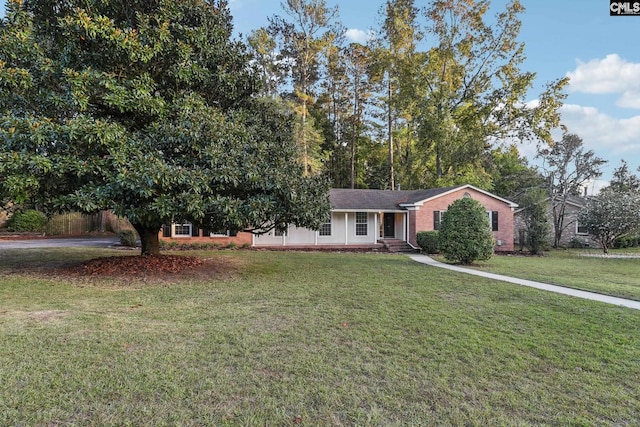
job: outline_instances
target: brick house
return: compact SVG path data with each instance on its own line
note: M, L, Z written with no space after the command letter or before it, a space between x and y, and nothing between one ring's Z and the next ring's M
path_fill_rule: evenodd
M586 206L586 199L580 197L572 196L567 199L565 209L565 215L563 224L564 228L560 242L560 247L571 247L577 245L583 247L599 247L599 244L592 239L586 228L581 226L578 220L579 213ZM515 209L514 218L515 216L515 241L516 245L525 245L520 240L525 237L526 226L524 220L524 208ZM548 234L549 243L552 244L554 239L554 225L552 207L547 198L547 214L549 225L549 236Z
M252 245L253 239L253 234L245 232L236 232L232 230L218 230L214 231L206 229L201 229L189 223L180 224L173 223L168 225L164 225L159 235L161 241L169 242L173 241L179 243L206 243L217 244L221 246L226 246L230 244L241 246Z
M517 205L493 194L470 185L461 185L452 187L424 190L393 191L385 190L369 190L335 189L330 190L331 215L318 231L291 226L286 233L270 232L253 238L252 246L296 246L300 247L319 246L368 246L385 245L385 242L400 241L417 249L416 233L420 231L429 231L439 228L442 215L453 201L463 197L472 197L486 207L496 244L495 251L512 251L514 247L514 211Z

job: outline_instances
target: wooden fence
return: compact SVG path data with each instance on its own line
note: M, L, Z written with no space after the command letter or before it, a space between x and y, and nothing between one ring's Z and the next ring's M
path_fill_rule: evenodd
M55 216L49 220L45 228L46 235L80 235L95 232L112 232L117 233L123 230L132 230L133 228L129 222L125 218L120 218L108 211L104 211L94 215L87 215L79 213L68 213Z

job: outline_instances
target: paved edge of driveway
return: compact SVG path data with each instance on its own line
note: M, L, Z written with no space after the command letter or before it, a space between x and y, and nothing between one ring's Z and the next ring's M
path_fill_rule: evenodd
M522 279L497 274L470 269L439 262L425 255L408 255L412 260L424 264L436 267L501 281L566 295L589 300L597 301L609 304L640 310L640 301L637 301L621 298L585 291L554 285Z

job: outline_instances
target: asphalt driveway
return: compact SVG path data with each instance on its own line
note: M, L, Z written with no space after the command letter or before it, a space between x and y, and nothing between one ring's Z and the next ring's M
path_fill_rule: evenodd
M69 247L108 247L118 245L120 244L119 239L114 237L89 237L85 238L75 238L41 239L17 240L0 240L0 249L19 249L42 248Z

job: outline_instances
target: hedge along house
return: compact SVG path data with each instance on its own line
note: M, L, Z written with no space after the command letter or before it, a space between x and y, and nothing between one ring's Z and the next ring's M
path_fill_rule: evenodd
M258 247L289 246L293 247L332 246L368 246L372 247L396 245L401 242L410 247L417 248L416 234L420 231L438 230L442 215L453 201L463 197L472 197L486 208L496 244L495 251L512 251L514 247L514 211L517 205L493 194L470 185L426 190L401 191L336 189L330 190L331 214L318 230L291 227L284 233L270 232L266 234L253 237L252 245Z

